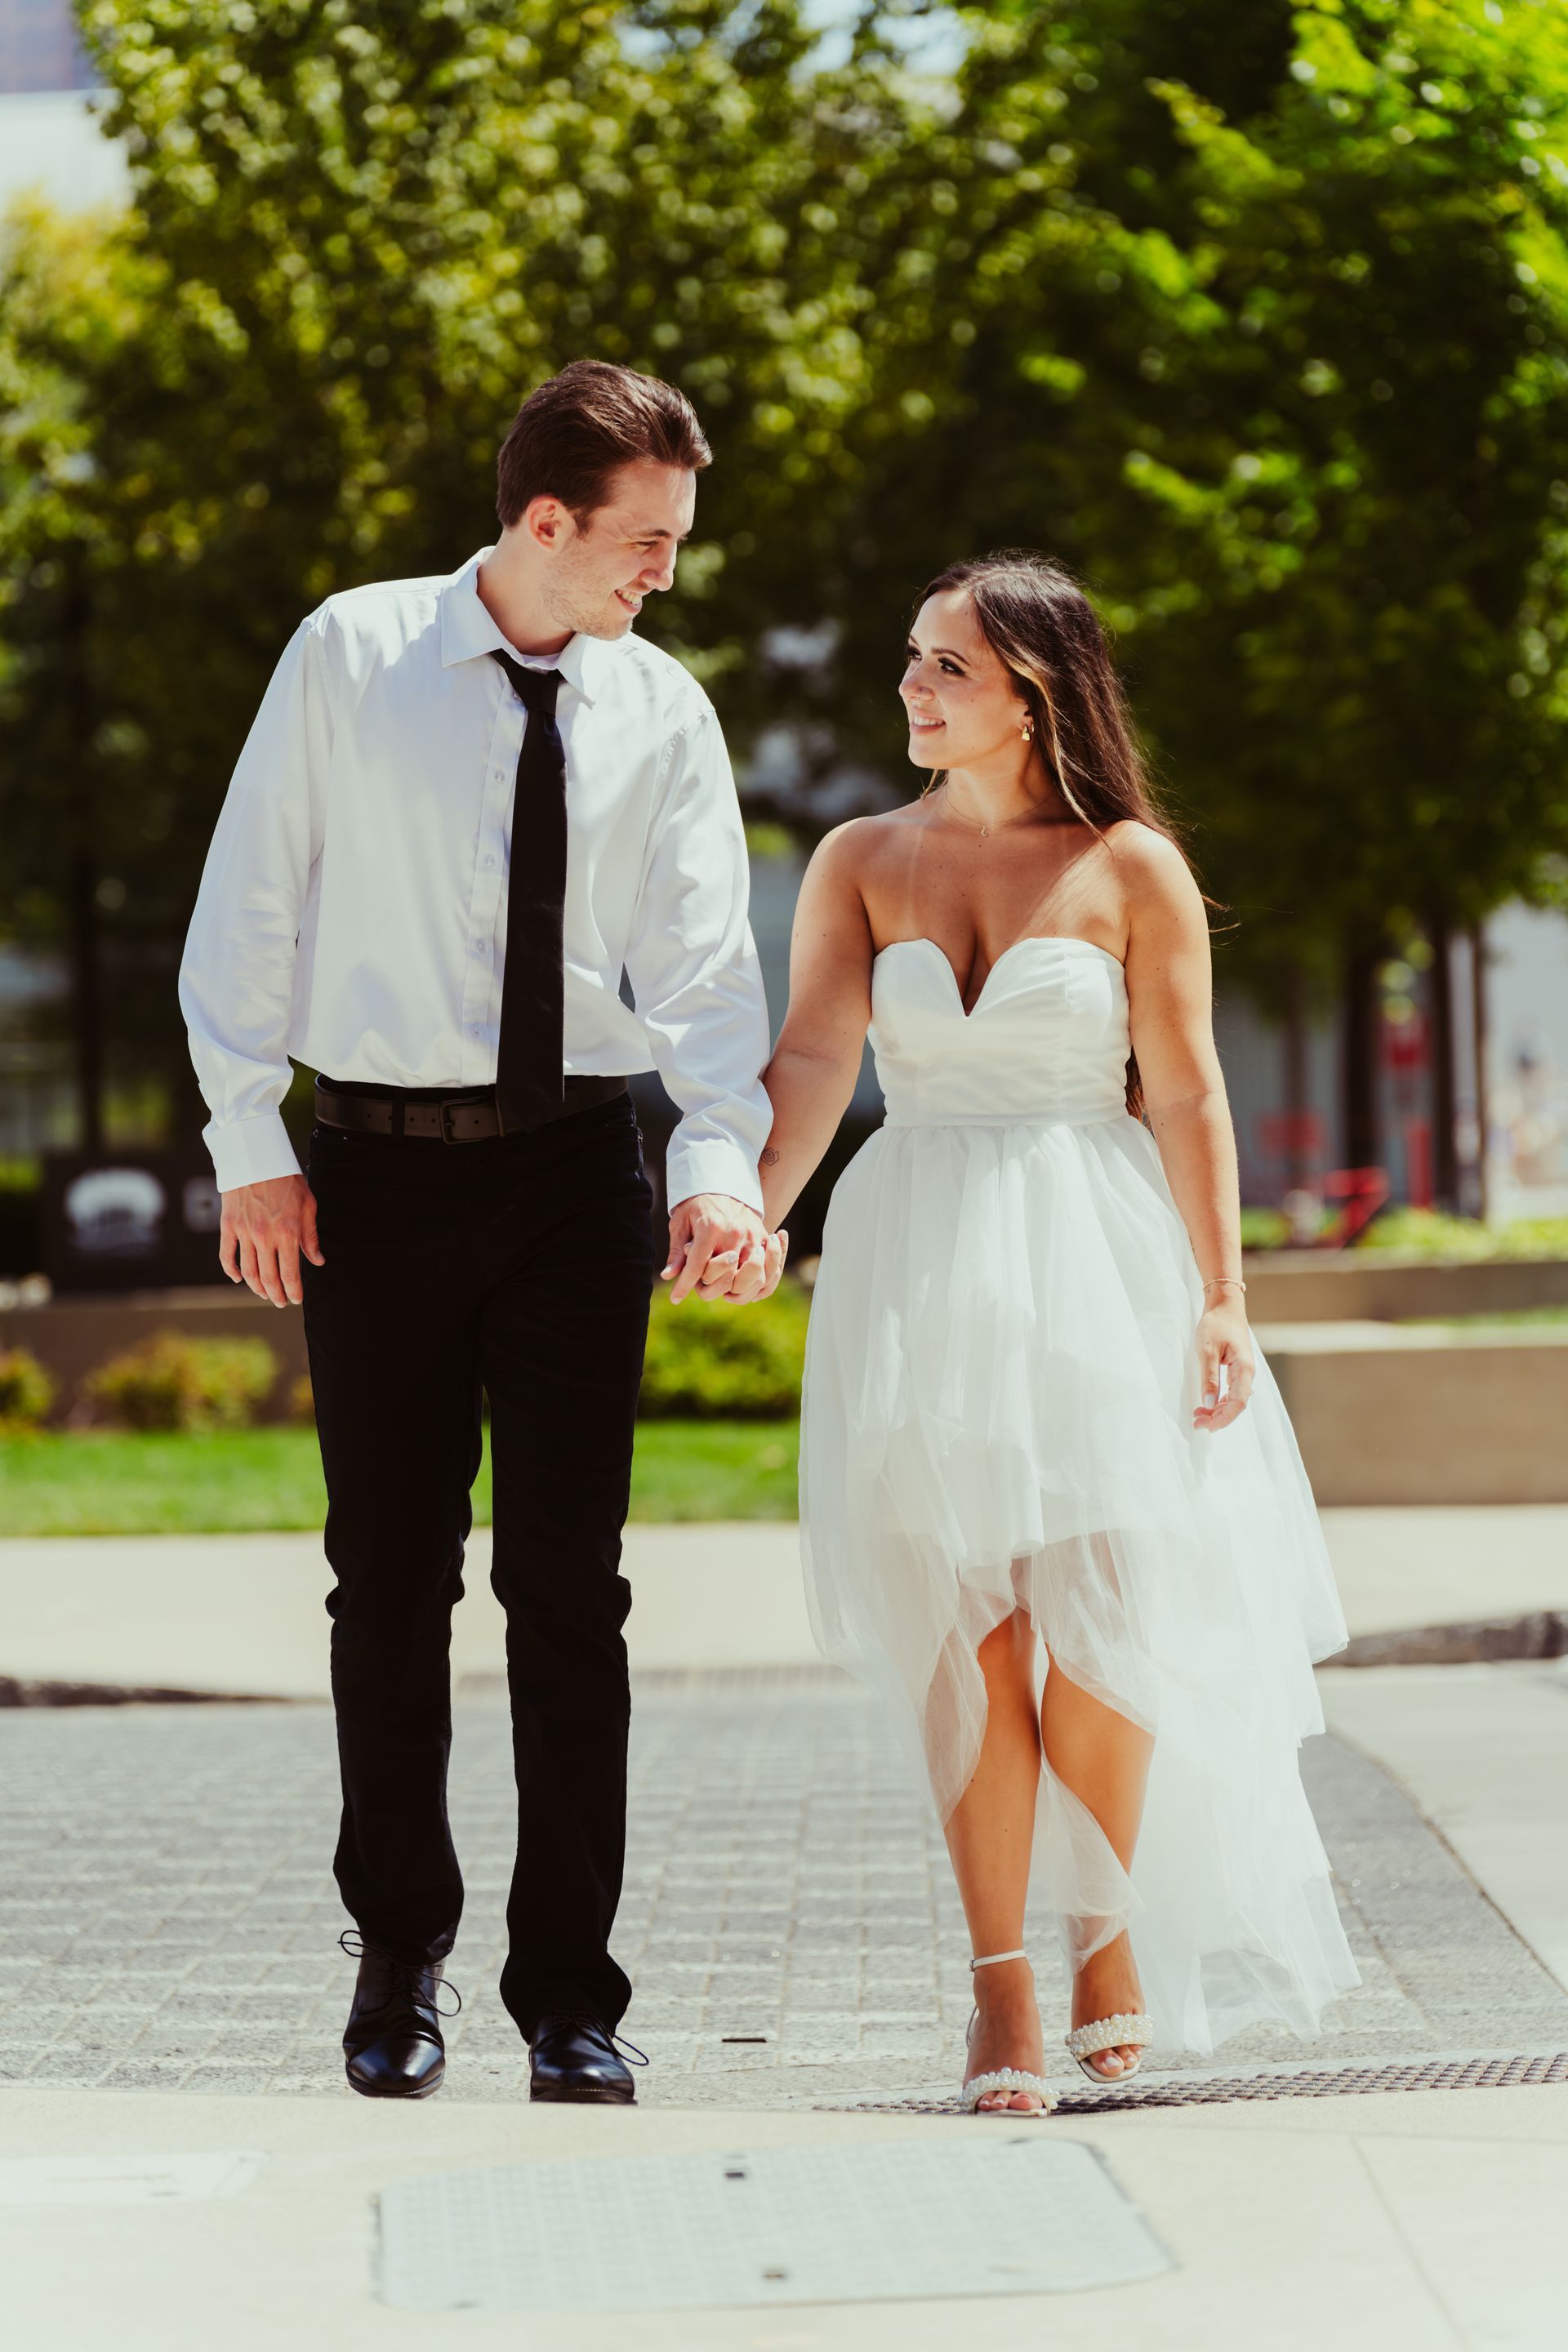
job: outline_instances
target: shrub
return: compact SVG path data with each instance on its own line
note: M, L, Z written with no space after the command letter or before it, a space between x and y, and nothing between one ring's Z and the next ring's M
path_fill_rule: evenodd
M279 1365L271 1347L258 1339L196 1339L165 1329L111 1360L88 1380L85 1392L115 1421L132 1429L185 1432L248 1426L274 1384Z
M287 1399L288 1418L292 1422L303 1424L312 1424L315 1419L315 1411L312 1382L310 1374L306 1372L297 1376L289 1385Z
M1500 1259L1553 1259L1568 1256L1568 1218L1542 1218L1513 1221L1505 1225L1494 1226L1430 1210L1394 1208L1381 1213L1352 1246L1361 1249L1397 1250L1433 1258L1474 1262Z
M808 1299L797 1281L786 1279L768 1301L742 1307L708 1305L692 1297L675 1307L662 1286L653 1298L647 1358L637 1412L642 1418L786 1419L799 1411Z
M1470 1261L1488 1259L1496 1255L1497 1233L1478 1221L1432 1210L1394 1206L1383 1209L1351 1245L1358 1250L1392 1250L1430 1257Z
M58 1391L56 1384L40 1362L27 1349L0 1349L0 1433L11 1433L38 1427L47 1418Z
M1270 1250L1287 1246L1290 1239L1289 1221L1280 1210L1264 1207L1243 1207L1240 1213L1240 1240L1244 1249Z
M1496 1230L1498 1256L1518 1259L1568 1259L1568 1217L1517 1219Z

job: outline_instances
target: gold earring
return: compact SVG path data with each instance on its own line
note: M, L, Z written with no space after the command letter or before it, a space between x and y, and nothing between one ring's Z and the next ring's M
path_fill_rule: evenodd
M1021 740L1027 742L1032 740L1033 730L1032 720L1026 719L1021 727L1020 731Z

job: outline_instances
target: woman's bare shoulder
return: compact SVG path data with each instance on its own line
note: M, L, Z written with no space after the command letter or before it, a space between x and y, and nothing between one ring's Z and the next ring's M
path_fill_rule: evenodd
M1154 825L1132 818L1119 820L1105 829L1103 838L1110 852L1130 911L1184 908L1202 902L1192 869L1178 842Z
M879 862L900 835L906 832L913 812L910 807L867 814L846 820L825 835L813 854L809 868L815 876L837 887L858 887L874 875Z

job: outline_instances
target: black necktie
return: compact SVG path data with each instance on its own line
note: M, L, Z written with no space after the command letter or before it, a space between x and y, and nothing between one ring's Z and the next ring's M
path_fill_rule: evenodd
M567 853L565 761L554 710L563 674L529 668L497 648L493 653L530 712L517 766L511 824L506 949L503 966L496 1097L503 1130L534 1128L561 1112L563 1100L563 916Z

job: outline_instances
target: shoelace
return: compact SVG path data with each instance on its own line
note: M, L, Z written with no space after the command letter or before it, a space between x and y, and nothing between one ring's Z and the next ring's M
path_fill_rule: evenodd
M647 2054L618 2033L605 2027L603 2020L589 2012L561 2010L549 2011L550 2015L568 2022L586 2027L613 2046L616 2045L627 2054L633 2063L645 2066L650 2063Z
M368 1942L357 1929L348 1929L340 1934L339 1944L347 1956L359 1959L368 1956L379 1960L387 1969L392 1989L414 2002L426 1998L418 1981L423 1971L419 1966L402 1961L381 1948ZM459 1990L444 1978L437 1982L437 1998L429 2001L438 2017L448 2020L459 2013L463 2004ZM457 2007L449 2010L440 2008L438 1995L441 1990L451 1991Z

